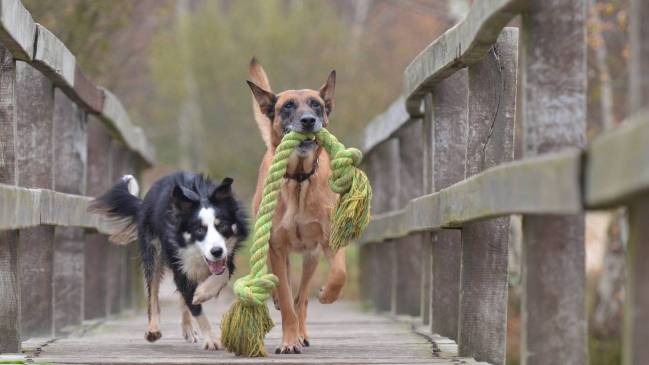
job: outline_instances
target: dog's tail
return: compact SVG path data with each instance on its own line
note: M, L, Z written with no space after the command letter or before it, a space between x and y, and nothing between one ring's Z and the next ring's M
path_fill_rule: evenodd
M124 245L137 240L137 216L142 204L142 200L138 197L139 191L139 186L135 178L131 175L125 175L115 185L102 195L93 200L88 210L90 212L104 215L111 219L117 226L115 231L110 235L109 240L114 244Z
M255 120L260 130L262 138L264 141L267 147L271 147L271 134L272 122L260 109L260 107L254 96L252 98L253 108ZM249 74L250 80L258 86L265 90L272 92L272 90L267 76L263 68L256 58L257 57L253 57L250 62L249 67Z

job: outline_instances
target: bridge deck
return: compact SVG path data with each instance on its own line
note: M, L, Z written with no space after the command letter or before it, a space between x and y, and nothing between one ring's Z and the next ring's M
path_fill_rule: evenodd
M301 355L276 355L272 352L280 340L281 326L277 325L267 337L266 344L270 357L257 359L239 358L223 351L211 352L202 350L199 344L186 343L180 333L180 317L176 298L169 294L162 300L162 339L152 345L143 339L146 320L143 312L105 321L81 335L52 341L44 346L34 346L41 349L32 355L33 361L54 364L204 364L225 363L258 364L262 363L295 364L393 364L416 363L449 364L475 363L473 359L443 358L433 356L432 345L425 338L413 333L409 325L396 322L388 318L360 311L354 302L343 302L331 305L321 305L315 300L310 303L310 323L311 347L306 348ZM232 299L222 297L215 304L213 300L204 307L213 324L217 322ZM279 325L279 312L271 308L272 315Z

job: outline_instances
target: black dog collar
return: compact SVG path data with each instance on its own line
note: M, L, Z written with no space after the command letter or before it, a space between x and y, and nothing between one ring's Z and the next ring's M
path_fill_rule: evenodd
M318 158L315 158L313 162L312 170L311 171L307 173L303 172L294 174L285 173L284 178L295 180L299 182L300 183L307 180L313 175L314 175L317 169L318 165Z

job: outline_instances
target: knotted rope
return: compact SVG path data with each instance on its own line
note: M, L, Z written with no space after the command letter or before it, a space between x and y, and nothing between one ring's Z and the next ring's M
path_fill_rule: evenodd
M249 274L237 280L234 284L234 291L238 298L237 302L224 314L221 325L223 345L227 351L240 355L252 357L266 356L263 339L273 326L266 304L272 290L277 284L278 280L276 276L268 272L267 261L273 216L277 204L277 200L291 153L303 140L315 138L316 142L326 150L331 159L332 173L329 182L330 189L339 195L331 225L330 245L334 251L346 245L349 241L358 237L369 222L369 207L372 191L366 175L357 167L363 155L358 149L352 148L347 149L331 134L324 128L314 134L304 134L296 132L290 132L284 136L277 148L264 184L263 194L254 228L250 262L251 270Z

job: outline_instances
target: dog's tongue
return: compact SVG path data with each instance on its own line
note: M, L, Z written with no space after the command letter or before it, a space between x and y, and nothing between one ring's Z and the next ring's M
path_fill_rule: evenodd
M211 273L218 275L222 274L225 270L225 260L212 261L206 260L209 269Z

